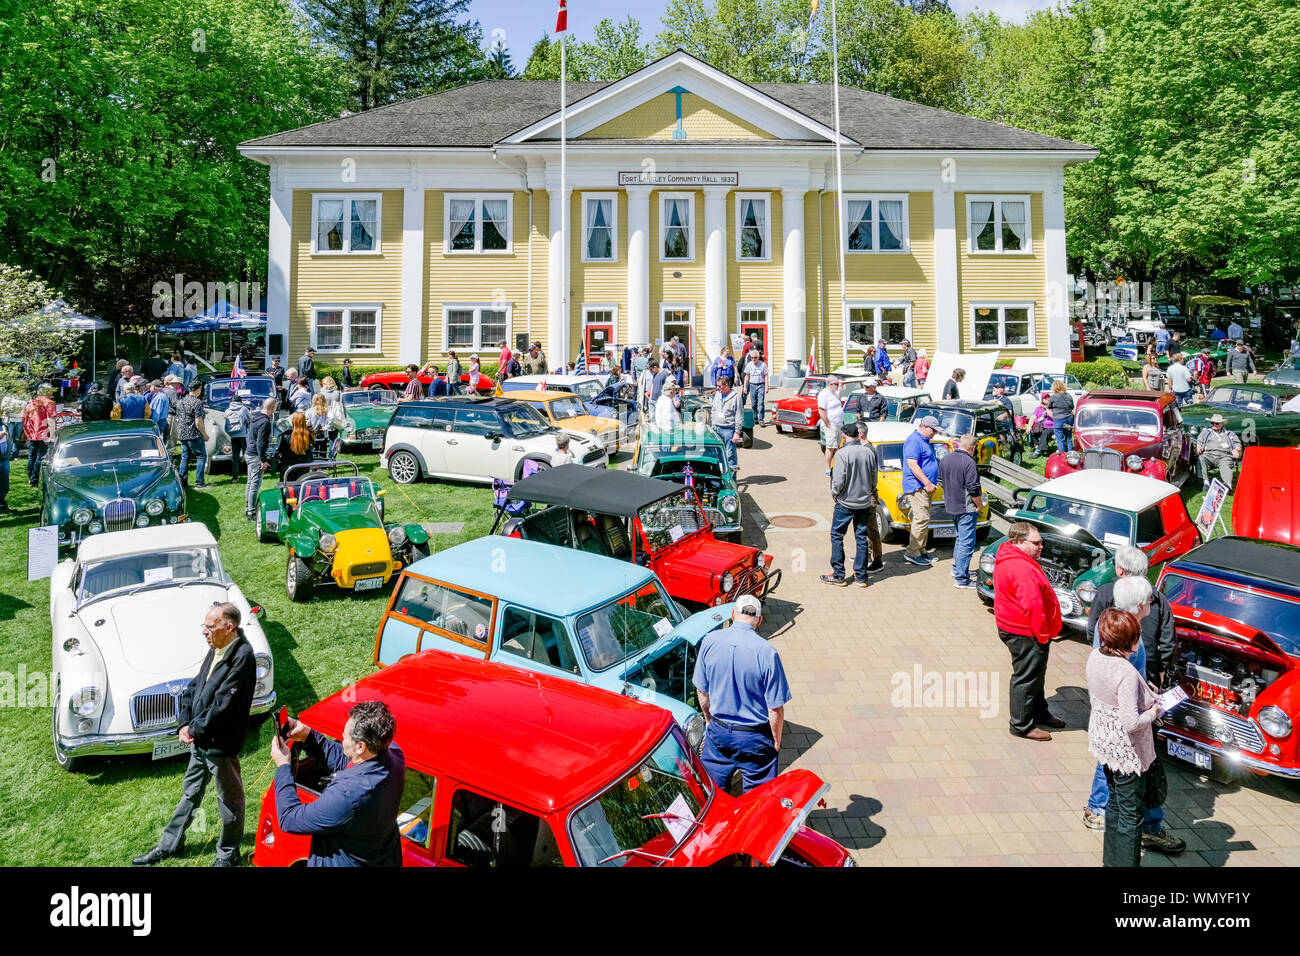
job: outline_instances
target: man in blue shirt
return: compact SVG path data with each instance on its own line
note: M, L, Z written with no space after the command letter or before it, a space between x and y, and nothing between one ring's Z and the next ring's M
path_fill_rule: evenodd
M909 542L904 557L907 562L927 569L932 563L925 550L929 531L932 496L937 489L938 465L931 443L939 428L939 421L933 416L926 416L917 423L917 428L905 440L903 448L904 465L902 491L908 498L911 516Z
M1153 334L1155 340L1157 353L1160 354L1167 354L1169 349L1170 333L1163 327L1156 330Z
M777 776L777 766L784 721L784 706L792 697L778 652L757 633L762 620L762 605L753 595L742 595L735 603L730 626L707 636L701 646L692 680L708 725L700 759L717 786L726 789L735 770L741 771L745 793Z
M297 720L290 721L289 740L303 743L306 753L326 765L333 776L317 800L309 804L301 803L290 764L290 745L273 734L270 754L276 765L274 780L277 819L281 830L290 834L311 834L311 850L307 866L402 866L402 855L397 819L405 783L405 761L401 748L392 743L397 723L388 707L380 701L362 701L351 708L340 745Z

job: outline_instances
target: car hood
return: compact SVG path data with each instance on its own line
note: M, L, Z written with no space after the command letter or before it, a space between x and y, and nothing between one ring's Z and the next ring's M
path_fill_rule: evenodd
M93 469L81 468L71 471L60 472L53 480L54 490L59 494L82 496L100 504L119 497L137 499L173 470L169 461L160 461L155 464L124 463L111 466L107 465Z
M782 398L774 403L776 407L783 408L789 408L810 409L816 406L817 401L815 396L799 395Z
M77 614L87 633L93 636L108 662L115 659L140 676L142 687L173 676L194 677L208 649L200 628L208 609L213 602L228 600L228 589L222 585L197 584L184 587L165 587L90 603Z
M613 431L618 429L618 422L608 417L600 417L592 415L583 415L556 420L555 425L563 430L579 432L588 436L593 429L599 432Z
M1106 550L1105 546L1093 536L1091 532L1081 526L1054 517L1017 510L1007 512L1007 521L1025 521L1037 527L1041 533L1047 533L1058 539L1065 541L1072 541L1087 547Z
M1171 604L1171 610L1178 628L1193 631L1209 639L1221 641L1226 640L1252 647L1257 650L1288 661L1288 655L1268 635L1254 628L1230 618L1201 609L1195 609L1178 604Z
M789 771L735 800L727 808L716 807L706 816L700 829L682 850L691 856L693 866L708 866L734 854L742 853L755 858L770 866L774 865L816 806L824 805L823 796L830 788L817 774L805 769Z
M1131 431L1103 427L1076 431L1078 443L1083 449L1103 447L1112 449L1125 455L1161 447L1161 438L1144 435Z
M710 575L714 573L729 570L739 563L747 567L751 566L754 549L744 545L721 540L703 531L699 531L687 535L680 540L662 549L664 553L671 553L673 563L681 562L695 573Z
M342 531L360 529L381 528L382 524L374 508L367 502L341 501L334 503L316 501L307 503L299 509L302 521L315 526L323 532L336 534Z
M360 430L388 425L396 410L395 404L390 406L364 407L349 412L348 417L353 423L355 429Z

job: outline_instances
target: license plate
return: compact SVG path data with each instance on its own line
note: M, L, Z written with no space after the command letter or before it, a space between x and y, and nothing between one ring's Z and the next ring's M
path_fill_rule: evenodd
M1166 741L1168 754L1195 765L1202 769L1208 770L1212 769L1212 759L1211 754L1172 739Z
M381 450L383 446L383 438L372 440L371 444L372 450Z
M779 431L786 433L791 433L793 430L793 426L788 424L779 424Z
M936 527L932 526L930 530L933 537L942 539L951 538L955 538L957 530L953 527Z
M182 742L178 738L155 742L152 751L152 760L159 760L190 752L190 745Z
M383 576L371 577L359 578L355 583L355 590L359 591L377 589L383 586L384 580Z

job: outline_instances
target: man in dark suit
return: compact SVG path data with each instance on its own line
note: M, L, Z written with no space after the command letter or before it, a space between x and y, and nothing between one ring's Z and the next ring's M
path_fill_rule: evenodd
M216 866L234 866L240 862L239 846L244 830L245 800L238 757L245 736L256 683L255 653L240 626L241 616L237 606L227 602L217 602L209 609L202 627L210 649L197 673L178 700L179 740L192 745L191 757L184 777L182 798L155 848L133 859L134 866L151 865L182 850L185 831L212 777L216 777L218 805L222 825L217 847Z
M380 701L364 701L352 706L339 744L297 720L290 722L289 740L302 743L307 754L330 769L333 777L315 802L304 805L300 800L291 769L289 746L276 735L272 737L271 756L276 765L274 780L277 818L282 832L312 835L308 867L401 866L402 858L397 819L405 782L405 761L401 748L392 743L397 723L388 707Z

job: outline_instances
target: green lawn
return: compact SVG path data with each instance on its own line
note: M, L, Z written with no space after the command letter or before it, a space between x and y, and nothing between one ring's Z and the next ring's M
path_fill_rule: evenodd
M14 460L9 506L17 512L0 518L0 681L0 712L5 744L0 750L0 865L128 865L131 857L153 846L180 795L184 758L153 762L147 757L95 758L76 774L62 771L52 756L50 701L30 700L22 707L9 689L22 673L47 679L51 661L48 580L26 581L26 533L39 517L39 491L25 485L25 461ZM360 599L332 588L321 588L309 602L293 605L284 592L285 546L258 543L243 513L244 484L231 482L227 465L221 464L208 490L189 492L191 517L205 522L219 540L223 563L251 601L266 609L261 621L275 655L277 697L295 713L373 670L371 658L378 621L392 588ZM464 522L462 533L435 535L437 551L487 533L493 518L490 487L431 482L397 487L377 465L377 454L350 456L386 490L387 520ZM261 795L271 778L269 722L249 734L241 762L248 803L244 850L249 853ZM181 865L210 864L219 821L210 787L203 814L191 828Z

